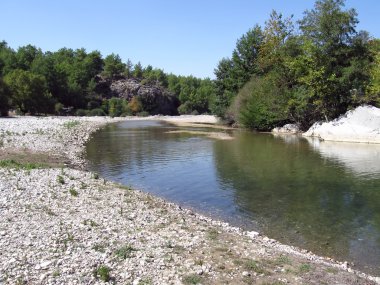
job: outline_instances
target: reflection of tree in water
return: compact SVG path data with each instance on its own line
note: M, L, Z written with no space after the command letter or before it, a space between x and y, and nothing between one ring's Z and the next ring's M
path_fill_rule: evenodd
M113 125L108 125L105 129L94 134L94 137L88 143L86 148L87 156L92 169L101 173L107 173L112 169L113 175L124 175L126 171L142 169L148 167L151 169L164 167L165 164L183 160L194 156L194 149L200 157L211 150L201 141L196 139L192 139L192 135L185 133L166 133L169 131L178 129L177 127L162 123L153 121L131 121Z
M354 177L340 165L327 159L323 159L317 152L312 151L305 141L299 140L290 144L285 144L280 140L268 135L255 135L243 132L238 134L235 140L224 142L215 142L214 147L214 155L215 163L219 177L226 184L233 185L235 192L236 202L243 210L252 213L253 218L259 221L261 225L260 230L272 237L287 243L291 243L311 250L317 253L344 258L353 257L351 243L361 237L374 234L379 237L380 229L380 191L380 179L374 180L361 180ZM380 239L374 248L368 248L369 252L379 265ZM361 245L367 246L365 239Z

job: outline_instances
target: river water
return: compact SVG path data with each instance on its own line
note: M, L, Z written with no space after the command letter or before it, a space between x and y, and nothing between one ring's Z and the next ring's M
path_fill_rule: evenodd
M179 127L156 121L128 121L112 124L97 132L87 145L87 157L89 169L108 179L143 190L177 203L250 230L255 230L284 243L310 250L317 254L355 263L355 268L376 275L380 275L380 145L322 142L295 136L275 136L271 134L261 134L238 130L227 130L233 139L229 140L214 139L198 133L216 130L193 127Z

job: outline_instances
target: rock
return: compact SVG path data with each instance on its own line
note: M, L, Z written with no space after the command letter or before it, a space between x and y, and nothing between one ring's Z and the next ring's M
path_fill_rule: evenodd
M242 274L242 276L247 277L252 275L248 272L246 271L243 271Z
M109 98L114 97L123 98L129 101L134 97L138 97L144 106L144 109L151 114L174 115L178 114L177 109L179 105L179 102L176 96L160 85L156 82L149 82L135 78L129 78L121 76L113 79L109 79L98 76L96 78L97 84L96 89L100 91Z
M352 142L373 143L380 143L380 109L372 106L360 106L355 109L350 111L338 118L330 122L326 122L324 123L318 122L311 126L309 130L303 134L303 136L310 137L317 137L323 140Z
M287 124L282 127L277 127L272 130L272 133L283 134L294 134L301 133L301 131L299 125L295 124Z

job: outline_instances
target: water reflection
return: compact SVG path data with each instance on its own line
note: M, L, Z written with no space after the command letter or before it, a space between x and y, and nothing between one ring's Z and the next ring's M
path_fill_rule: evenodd
M375 178L380 176L380 144L374 144L352 143L341 142L321 141L315 138L306 138L314 150L319 152L322 157L339 162L346 168L350 170L353 174L364 177Z
M261 231L273 238L311 250L319 254L336 257L342 260L354 261L358 267L374 274L380 274L380 181L379 148L365 145L355 145L310 141L296 136L274 137L269 134L254 134L249 132L237 131L233 133L234 140L216 140L188 133L172 132L179 128L156 122L136 121L113 125L97 133L87 146L89 167L104 176L128 185L133 185L169 199L221 217L231 222L244 221L247 227Z

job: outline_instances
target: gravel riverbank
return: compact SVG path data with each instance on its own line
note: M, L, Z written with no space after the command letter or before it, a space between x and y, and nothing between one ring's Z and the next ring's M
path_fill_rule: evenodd
M38 118L32 117L0 118L0 284L238 284L373 284L380 283L380 279L355 271L346 263L337 263L330 259L316 256L303 250L287 246L254 232L247 232L224 223L207 218L145 193L102 179L96 174L80 170L84 162L82 157L83 145L93 132L106 124L126 119L57 117Z

